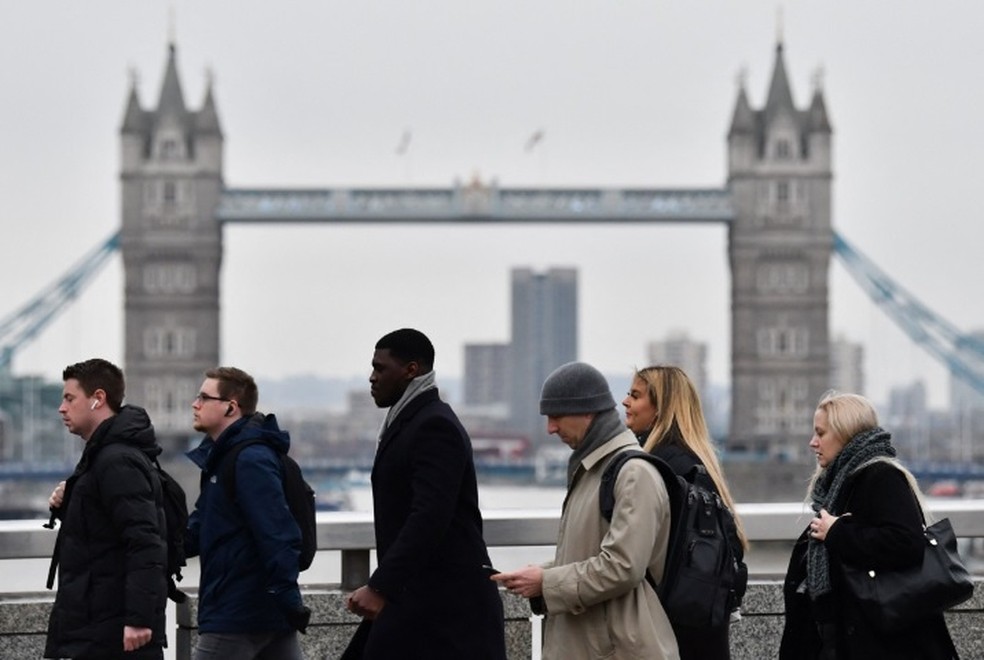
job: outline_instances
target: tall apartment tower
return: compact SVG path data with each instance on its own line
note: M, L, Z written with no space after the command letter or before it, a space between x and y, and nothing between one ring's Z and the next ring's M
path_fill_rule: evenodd
M984 454L984 395L964 380L956 375L951 368L949 379L950 407L955 440L957 446L952 453L958 460L979 461ZM984 378L984 371L981 370L980 349L984 344L984 331L976 330L969 333L967 338L976 345L962 348L964 361L979 378Z
M699 342L692 339L684 332L671 334L662 340L650 342L648 346L648 365L666 365L679 367L688 375L706 406L707 366L707 342Z
M469 343L464 345L464 404L471 406L485 406L501 404L508 404L509 345L502 343Z
M542 384L551 371L563 364L577 359L577 271L573 268L552 268L543 273L536 273L528 268L518 268L511 271L511 346L509 354L510 376L510 414L515 430L534 440L546 438L545 422L539 414L539 395Z
M157 109L142 110L134 82L128 99L121 131L122 249L125 272L125 368L127 380L127 400L147 408L163 446L170 451L182 448L192 434L190 407L206 369L219 363L219 276L221 257L221 229L215 214L223 188L222 171L223 136L209 83L200 111L187 109L177 73L175 47L171 44Z
M801 111L795 106L779 42L766 104L760 111L751 109L744 88L740 88L728 137L729 179L734 215L728 238L732 277L732 401L729 449L752 451L795 458L805 456L815 403L828 386L829 372L828 271L832 248L831 211L831 130L821 90L816 88L809 106Z

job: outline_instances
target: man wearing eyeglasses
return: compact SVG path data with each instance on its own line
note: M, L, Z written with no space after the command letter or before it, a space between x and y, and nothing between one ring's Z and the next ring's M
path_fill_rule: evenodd
M201 491L189 520L186 548L188 556L200 556L201 574L198 609L199 638L194 660L298 660L302 658L296 631L305 632L311 613L303 604L297 582L301 532L286 503L279 454L288 452L290 441L287 432L280 430L274 416L257 412L258 390L253 377L236 367L220 367L209 370L192 404L194 429L207 434L198 447L186 454L202 470ZM225 481L234 475L235 490L225 488ZM235 465L222 466L227 457Z

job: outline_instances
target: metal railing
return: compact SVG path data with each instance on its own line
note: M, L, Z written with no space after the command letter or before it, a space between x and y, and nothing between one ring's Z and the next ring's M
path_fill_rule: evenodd
M323 512L318 514L318 546L321 551L337 551L341 553L341 587L350 588L366 583L369 573L371 551L375 546L372 516L369 512ZM555 544L559 523L559 511L538 509L520 510L483 511L485 539L489 547L551 546ZM803 503L750 503L737 505L748 537L752 544L767 545L771 542L792 542L804 528L810 515ZM42 520L0 521L0 560L50 557L56 534L42 527ZM948 517L961 538L984 538L984 500L935 500L928 503L928 514L937 519ZM748 561L754 577L755 563ZM754 555L754 546L748 557Z

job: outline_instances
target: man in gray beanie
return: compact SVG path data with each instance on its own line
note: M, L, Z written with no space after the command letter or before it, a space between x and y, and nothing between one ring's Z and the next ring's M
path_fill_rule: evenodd
M542 660L589 660L602 657L678 660L678 649L671 625L654 591L646 579L647 568L657 584L662 580L670 529L670 505L666 487L656 468L645 460L626 461L615 482L615 503L610 524L601 515L598 495L605 466L615 454L638 448L638 440L622 423L605 377L593 366L574 361L557 368L543 383L539 410L547 419L547 433L555 434L573 450L568 467L568 491L562 513L554 562L492 576L511 592L532 599L533 610L547 615L543 638Z

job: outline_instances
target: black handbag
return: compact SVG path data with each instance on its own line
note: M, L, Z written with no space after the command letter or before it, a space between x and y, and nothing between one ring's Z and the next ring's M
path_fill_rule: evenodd
M875 627L883 632L898 631L915 621L944 611L968 600L973 594L974 584L958 553L955 534L949 520L945 518L924 529L926 544L921 565L899 570L872 570L844 564L843 573L848 591L859 604L862 613Z

